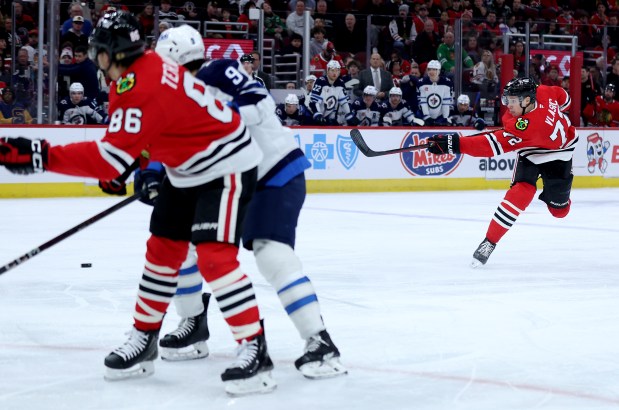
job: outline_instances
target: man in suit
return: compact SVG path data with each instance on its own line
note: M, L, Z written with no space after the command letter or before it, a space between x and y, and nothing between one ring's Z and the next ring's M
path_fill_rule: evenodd
M374 86L378 91L376 98L384 100L388 92L393 86L392 76L389 72L381 68L382 58L378 53L371 54L370 63L370 68L364 70L359 73L359 84L354 92L356 96L361 96L363 90L369 85Z
M253 71L255 72L256 76L260 78L263 82L268 91L273 88L273 81L272 77L268 74L260 70L261 64L261 57L259 51L254 51L250 54L253 56L254 60L252 64L253 66Z

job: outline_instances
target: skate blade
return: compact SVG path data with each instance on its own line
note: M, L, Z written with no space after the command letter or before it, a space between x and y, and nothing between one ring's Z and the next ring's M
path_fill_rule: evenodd
M345 375L348 373L346 368L342 365L337 357L333 357L320 362L311 362L301 366L299 370L306 378L313 379L319 379L336 377L341 375Z
M484 265L485 264L475 258L471 261L470 266L471 268L475 269L480 267Z
M233 380L224 382L225 386L225 390L228 395L235 397L243 396L253 394L263 394L272 392L277 386L277 384L271 376L271 371L259 373L257 375L247 379Z
M145 361L137 364L127 369L114 369L107 367L103 378L107 381L117 381L129 379L134 378L142 378L150 376L154 373L154 365L153 361Z
M168 361L179 361L194 360L209 357L209 351L206 341L201 341L203 342L198 342L192 345L181 348L160 347L159 350L162 359Z

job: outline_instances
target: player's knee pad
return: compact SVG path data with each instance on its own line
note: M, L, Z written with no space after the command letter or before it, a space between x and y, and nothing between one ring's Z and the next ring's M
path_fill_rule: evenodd
M539 199L546 203L552 215L559 218L565 217L569 211L570 205L570 197L573 175L570 174L567 178L544 178L544 188L541 194L539 195Z
M258 239L253 241L253 246L256 263L260 272L271 285L276 289L280 289L283 285L287 284L296 279L293 275L302 276L302 265L298 257L289 245L279 242L271 240Z
M240 266L237 258L238 254L238 248L233 244L217 242L204 242L196 245L196 249L198 257L198 267L204 279L208 282L218 279L231 272Z
M151 235L147 242L147 247L146 258L149 263L160 266L165 266L178 271L188 252L189 242L174 240L155 235Z

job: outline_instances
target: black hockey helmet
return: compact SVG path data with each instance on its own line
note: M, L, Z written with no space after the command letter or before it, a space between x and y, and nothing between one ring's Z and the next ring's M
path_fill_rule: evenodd
M124 11L113 11L107 13L100 19L89 40L89 58L96 63L98 54L103 51L108 53L112 62L117 62L121 63L126 60L136 57L144 53L144 42L140 35L139 25L138 21L131 13Z
M516 78L511 80L505 85L501 99L503 105L507 105L508 102L507 97L513 96L518 97L521 105L525 97L530 97L530 104L534 103L536 99L536 90L538 86L534 79L529 77L530 78Z
M240 61L241 63L250 62L248 63L252 63L254 62L254 58L252 54L245 54L241 56Z
M615 84L611 83L609 83L605 86L604 91L606 91L608 90L613 92L613 97L615 94L616 88Z

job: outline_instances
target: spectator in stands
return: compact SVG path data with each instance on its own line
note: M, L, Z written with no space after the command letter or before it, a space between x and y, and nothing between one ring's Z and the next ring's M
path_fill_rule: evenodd
M206 14L202 12L202 9L197 8L192 1L187 1L183 4L182 8L178 11L179 19L183 19L187 21L198 21L198 22L206 20Z
M399 7L398 16L393 19L389 24L389 31L393 41L392 48L396 50L405 58L410 58L412 45L417 36L416 26L413 22L413 19L409 12L409 6L404 4Z
M512 14L510 7L506 4L505 0L494 0L493 4L492 9L496 14L497 21L501 24L502 23L506 23L509 18Z
M312 12L317 6L316 1L314 0L302 0L304 3L304 10L306 10ZM291 11L291 12L296 10L297 1L296 0L292 0L288 2L289 11Z
M21 103L14 100L14 92L9 88L5 88L1 90L2 98L0 102L0 124L33 124L33 119L27 108Z
M289 14L286 20L286 25L289 35L295 33L303 36L304 24L304 19L303 14L305 10L305 4L304 0L297 0L295 7L294 12ZM310 30L314 27L314 19L310 16L309 18Z
M619 52L619 11L614 11L609 14L609 22L607 26L608 44L609 48L613 49L617 52Z
M275 111L282 124L286 126L294 126L310 124L311 122L311 116L307 107L303 105L301 105L299 99L296 94L288 94L283 104L278 104Z
M146 3L143 10L137 15L138 20L140 24L140 29L141 33L140 33L143 38L154 35L154 7L152 3Z
M326 0L318 0L316 4L316 10L312 17L316 20L321 19L324 23L323 29L324 28L326 32L326 38L333 40L336 36L335 37L336 30L336 26L334 22L334 17L327 12L328 4ZM343 50L338 40L338 48Z
M171 24L169 22L165 21L160 21L158 25L158 27L159 35L160 35L168 29L171 28Z
M481 56L482 52L478 44L477 36L471 36L464 39L464 49L472 60L476 64L481 61Z
M78 46L82 45L88 47L88 36L84 33L82 29L84 25L84 18L81 16L74 16L72 23L72 28L67 31L60 39L60 44L71 43L72 48L74 49Z
M543 85L552 86L558 86L560 87L562 83L560 78L559 80L559 71L557 66L555 65L551 65L549 69L547 74L542 82Z
M484 0L474 0L473 3L472 9L473 15L473 21L474 21L478 24L486 20L486 18L488 11L484 3Z
M13 42L12 31L12 19L10 18L5 18L4 21L4 32L6 36L7 46L7 50L11 51Z
M498 84L498 79L493 53L489 50L484 50L482 53L482 60L474 66L471 82L478 86L478 90L487 93L494 93Z
M59 61L60 65L68 65L73 63L73 51L71 47L63 47L61 52Z
M603 94L596 97L593 103L588 103L583 112L583 114L586 119L591 125L601 127L619 127L619 103L614 99L616 88L614 84L608 84L604 89Z
M579 49L585 49L590 48L594 46L594 32L588 20L590 16L586 10L577 10L575 13L575 17L576 21L573 26L571 35L576 35L578 39L578 45Z
M252 51L251 55L253 58L252 67L256 77L262 80L267 90L273 89L273 81L272 77L268 74L261 70L261 54L257 51Z
M89 124L103 124L104 118L98 110L97 101L91 100L84 96L84 88L82 84L78 83L73 83L70 87L70 95L60 100L58 107L58 119L64 124L80 125Z
M611 70L607 75L606 80L606 84L614 84L616 87L616 89L619 88L619 57L615 57L612 62L611 66Z
M222 17L220 12L219 11L219 6L217 2L213 0L212 0L208 2L207 7L206 14L204 18L205 21L214 22L220 22Z
M588 120L583 115L585 107L589 104L595 104L595 97L600 94L600 85L594 81L589 72L589 67L581 67L581 114L583 121L583 125L587 126Z
M310 41L310 55L314 56L319 54L325 49L328 42L326 38L326 32L323 28L319 27L314 27L310 33L312 37Z
M376 100L377 94L377 90L373 85L368 85L363 90L362 96L355 99L351 105L352 119L349 123L351 125L366 126L373 126L375 127L383 125L383 118L387 110L387 105L381 102Z
M330 61L334 60L338 62L341 69L340 75L346 75L346 69L344 65L342 57L336 53L336 51L332 42L328 42L322 52L316 55L311 59L310 64L310 72L318 77L325 75L326 71L327 65Z
M442 37L443 36L445 32L453 30L453 26L450 24L450 20L449 15L446 10L443 10L440 15L440 17L437 23L438 31L439 36Z
M467 37L478 36L479 34L478 28L476 24L472 20L472 10L465 10L461 16L461 21L463 37Z
M346 92L350 100L350 101L354 101L355 97L354 92L358 88L359 82L359 74L361 69L361 65L358 61L353 59L349 61L346 65L347 70L347 74L341 77L345 84Z
M70 4L68 11L69 17L62 25L61 34L62 35L66 34L73 26L73 18L76 16L80 16L84 18L84 23L82 28L82 32L87 36L91 35L93 28L93 24L89 19L84 16L84 11L80 2L79 1L75 1Z
M564 90L568 92L569 95L570 91L570 77L568 76L564 76L561 82L561 86Z
M603 2L599 1L597 3L597 12L589 19L589 23L591 24L594 31L600 32L603 28L604 25L608 24L609 20L606 14L606 6Z
M386 62L385 67L386 70L394 74L393 66L397 63L399 66L401 76L408 75L410 74L411 64L408 60L403 59L400 54L397 50L393 50L391 54L390 60Z
M33 17L25 13L24 12L24 8L23 4L21 0L13 0L14 10L14 16L16 29L25 28L27 32L35 28L35 23ZM10 19L10 16L7 17Z
M444 72L451 75L455 74L455 36L453 32L450 31L445 33L442 43L438 46L437 53L437 58L443 68ZM462 63L464 68L471 68L475 65L473 61L467 54L466 50L462 49L461 51L462 57Z
M11 57L10 59L11 52L8 46L7 39L8 35L4 32L0 31L0 81L6 83L10 83L11 75L12 75L11 68Z
M425 31L430 29L429 22L432 22L431 30L437 34L438 34L438 28L435 21L429 17L429 11L428 7L424 4L419 7L415 16L413 20L415 25L415 30L418 35Z
M358 24L356 17L352 14L346 14L343 26L342 24L338 25L336 32L336 39L337 46L340 51L352 54L356 56L359 53L365 52L367 35L365 28Z
M294 54L303 55L303 48L302 43L303 39L301 35L293 33L290 38L289 44L283 47L281 51L282 55Z
M264 27L265 31L264 34L265 38L271 38L277 41L276 48L280 50L283 46L283 37L285 33L285 23L278 15L273 12L271 5L269 1L265 1L262 5L264 16Z
M460 0L454 0L451 2L451 6L446 7L446 10L450 19L449 24L452 26L456 25L455 24L455 20L460 18L463 12L464 12L464 8L462 6L462 1Z
M375 86L377 92L376 98L381 100L385 99L387 92L394 86L392 79L391 73L381 68L382 62L383 64L382 57L377 52L371 55L369 68L364 70L359 73L359 79L360 83L355 92L355 96L361 96L361 92L369 85Z
M438 46L441 42L437 34L434 30L434 22L429 18L425 23L424 30L416 38L413 48L413 57L420 65L424 65L431 60L436 59Z
M97 73L98 69L93 61L89 59L86 46L77 46L74 53L75 59L75 64L67 65L59 65L58 70L58 74L59 78L64 77L69 77L69 84L76 83L83 84L85 97L92 101L98 98L100 90L98 77ZM59 89L59 95L61 98L68 95L68 92L66 84L64 90Z
M524 43L521 41L517 41L515 44L513 53L514 59L514 68L518 73L519 76L524 76L525 70L526 54L525 56Z
M241 13L238 18L237 22L242 23L247 23L248 27L248 34L251 39L257 40L257 36L258 22L257 20L253 20L249 18L249 9L256 9L256 5L253 0L249 0L243 5L243 9Z
M419 112L417 116L422 118L426 126L441 125L450 125L450 113L453 103L453 95L454 91L452 81L441 73L441 66L439 60L431 60L427 66L426 73L422 79L418 81L417 87L418 95Z
M172 10L171 0L160 0L160 7L158 15L159 21L163 21L167 20L176 21L183 18L176 13L176 12Z
M15 65L15 70L13 73L12 80L14 96L15 101L23 104L25 108L30 108L32 102L34 97L35 72L32 65L28 59L28 52L25 48L20 48L17 53Z
M562 34L568 35L571 34L573 28L572 27L574 23L574 18L572 14L573 12L570 7L566 5L560 9L560 13L557 17L557 23Z
M487 12L485 21L478 25L478 29L483 32L486 31L490 33L492 37L501 36L502 33L499 22L497 20L497 16L494 10L491 9Z

